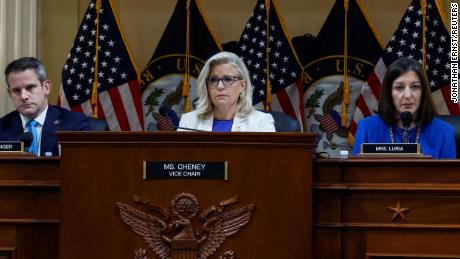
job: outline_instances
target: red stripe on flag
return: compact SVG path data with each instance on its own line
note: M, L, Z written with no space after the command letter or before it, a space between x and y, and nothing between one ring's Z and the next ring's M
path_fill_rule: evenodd
M372 71L369 76L367 82L370 88L377 100L379 99L381 85L379 80L375 73L375 71Z
M175 129L172 127L172 123L169 118L165 117L161 115L157 115L159 116L154 116L158 123L158 128L162 131L171 131Z
M77 106L71 107L71 109L72 111L77 112L83 113L83 110L81 105L75 105Z
M287 114L293 118L296 118L296 115L289 97L285 89L281 89L283 90L280 90L276 93L278 100L283 112Z
M114 87L108 90L112 105L114 111L119 125L121 130L124 131L130 131L130 127L126 112L125 113L125 108L120 94L118 90L118 88Z
M355 121L351 121L351 123L349 129L350 134L353 136L355 135L357 128L357 123Z
M357 106L360 110L364 117L371 115L371 111L370 111L368 106L366 104L363 96L361 94L358 98L357 102Z
M99 97L97 100L98 104L97 102L98 111L97 118L100 119L105 119L105 115L103 110L102 107Z
M368 107L365 102L364 97L361 95L360 94L356 102L357 104L357 110L360 110L364 118L365 117L371 115L371 113ZM352 120L349 129L349 133L353 136L355 135L357 127L357 121Z
M329 114L321 118L320 123L320 124L325 130L325 132L329 133L333 132L338 129L338 126L336 122L333 118L331 114Z
M305 122L305 111L303 101L303 81L301 76L297 81L296 83L298 92L300 98L299 102L299 106L298 108L300 112L301 120L302 129Z
M144 118L142 110L142 106L141 102L142 98L141 97L140 88L138 80L132 80L128 82L129 87L133 100L135 107L140 123L142 129L143 129L144 123L143 118Z

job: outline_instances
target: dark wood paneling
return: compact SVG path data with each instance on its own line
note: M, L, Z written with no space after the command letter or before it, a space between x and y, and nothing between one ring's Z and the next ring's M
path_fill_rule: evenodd
M25 154L6 155L1 153L0 158L0 258L17 259L58 259L59 195L60 182L59 177L59 158L38 158Z
M16 258L19 259L41 258L44 259L55 259L59 258L58 255L59 247L58 249L59 241L59 224L26 224L18 226L17 231L17 239Z
M411 159L359 159L337 160L315 160L314 165L314 185L313 189L314 205L314 253L320 258L340 259L373 258L460 258L460 246L456 245L460 240L460 218L458 214L460 207L460 161L453 160ZM403 214L405 220L399 214L393 219L395 212L389 208L396 208L399 201L400 208L408 208ZM329 239L336 240L334 244L341 244L329 247L334 251L326 251L327 256L323 255Z
M300 133L273 134L245 133L238 134L166 133L112 133L108 134L94 133L87 134L61 133L59 137L63 148L61 196L62 205L60 257L68 259L87 258L132 258L136 248L147 248L146 242L121 221L115 202L132 203L132 194L149 198L152 203L168 209L174 196L182 192L189 192L198 198L201 210L238 194L240 202L229 209L253 203L256 207L250 222L235 236L228 238L221 248L211 258L216 258L225 251L231 249L235 251L237 258L310 258L311 246L311 164L313 135ZM142 164L144 160L157 161L228 161L229 181L212 180L142 180ZM149 248L150 258L157 258Z

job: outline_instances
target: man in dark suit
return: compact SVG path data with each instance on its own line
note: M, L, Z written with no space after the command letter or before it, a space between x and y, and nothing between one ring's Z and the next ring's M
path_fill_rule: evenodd
M46 78L46 74L44 66L38 59L31 57L23 57L12 62L5 68L5 77L8 88L8 94L14 105L16 110L9 113L0 119L0 138L7 140L18 140L25 131L33 132L36 137L29 151L37 155L58 156L59 152L56 131L89 131L88 120L83 114L74 112L55 106L48 104L48 98L51 88L51 82Z

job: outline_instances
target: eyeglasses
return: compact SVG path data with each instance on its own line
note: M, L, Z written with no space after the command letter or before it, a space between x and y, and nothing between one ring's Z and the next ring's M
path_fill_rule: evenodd
M224 87L229 87L233 85L236 81L241 80L241 78L236 76L226 76L220 77L222 78L211 76L213 77L208 77L207 81L207 85L210 86L214 87L218 87L220 80L223 83Z

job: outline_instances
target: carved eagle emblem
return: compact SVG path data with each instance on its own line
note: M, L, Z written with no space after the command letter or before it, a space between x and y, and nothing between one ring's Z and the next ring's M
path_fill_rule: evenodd
M199 208L198 199L190 193L182 193L175 196L171 202L171 209L172 215L164 208L151 204L149 200L143 197L133 196L134 202L146 207L148 212L133 207L124 203L117 202L121 218L135 233L143 237L147 244L159 258L166 259L172 258L171 254L171 250L185 245L189 249L195 249L197 259L204 259L213 254L218 250L227 238L235 234L244 226L249 222L252 212L255 208L254 203L240 208L225 212L225 207L238 202L237 196L221 202L216 206L211 206L203 211L199 217L202 223L201 227L195 228L192 221L196 218Z

